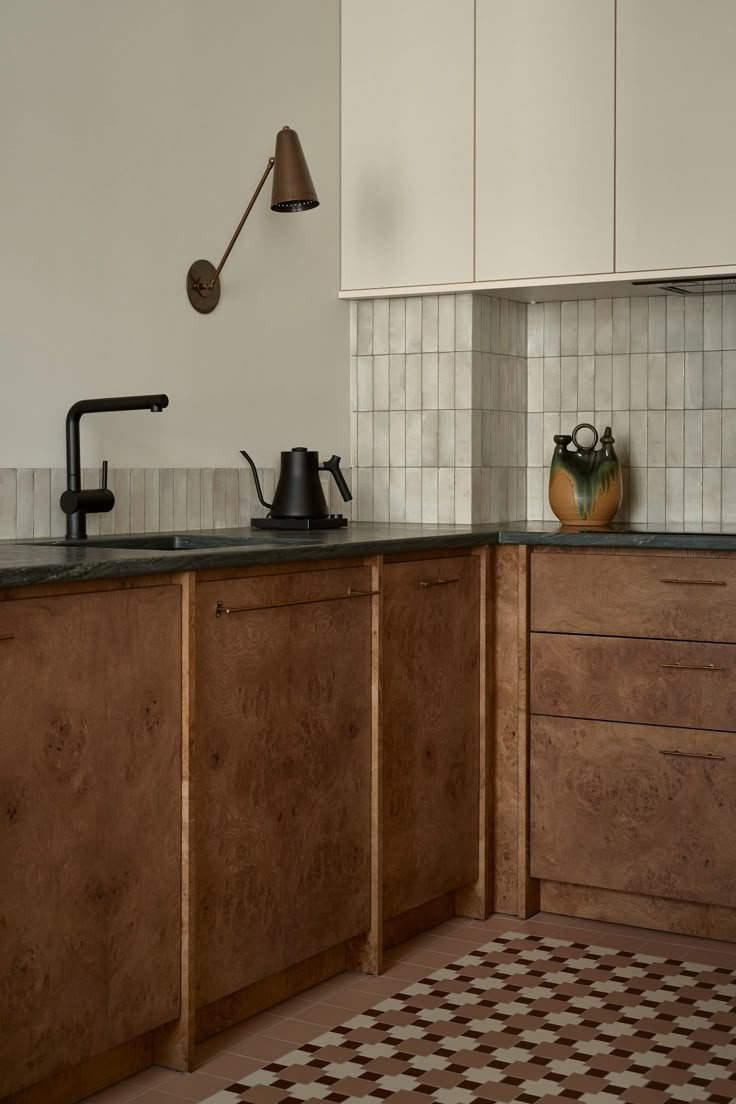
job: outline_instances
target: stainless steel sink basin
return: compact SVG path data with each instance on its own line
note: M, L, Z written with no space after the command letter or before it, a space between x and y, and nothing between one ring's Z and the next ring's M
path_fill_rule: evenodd
M127 536L94 537L83 540L72 540L62 539L50 541L35 541L26 543L39 546L78 547L92 550L96 548L162 551L191 551L211 549L241 548L271 542L261 536L225 537L187 533L168 533L125 537Z

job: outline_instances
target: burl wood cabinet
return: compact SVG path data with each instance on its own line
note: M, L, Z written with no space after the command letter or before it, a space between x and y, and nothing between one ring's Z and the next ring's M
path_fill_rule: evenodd
M734 937L736 898L736 852L728 844L736 831L736 563L727 554L645 553L534 550L531 557L530 736L530 875L542 880L542 908L601 916L600 907L619 908L602 916L640 923ZM657 898L690 904L687 914L657 906Z
M197 815L195 831L196 891L196 1001L199 1009L369 930L371 915L371 771L372 573L370 567L349 566L201 582L196 597L196 732L194 768Z
M176 1019L180 1006L180 882L181 622L179 586L164 585L112 590L23 598L23 591L5 593L0 612L0 1099Z
M591 886L603 885L615 890L736 908L736 849L729 845L736 822L736 736L728 733L537 716L531 722L532 773L531 798L533 813L532 874L559 881Z
M387 920L470 883L478 875L480 692L480 565L477 556L469 555L384 564L381 628L381 719L383 738L382 801L383 917Z

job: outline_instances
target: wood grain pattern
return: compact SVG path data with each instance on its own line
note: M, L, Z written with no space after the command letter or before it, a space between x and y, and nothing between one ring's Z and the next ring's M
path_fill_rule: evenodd
M478 797L480 658L480 608L479 565L476 557L456 557L385 565L383 575L382 671L383 779L383 911L385 920L475 880L478 875Z
M491 549L487 546L473 550L472 554L477 557L479 565L480 604L479 665L479 755L478 759L479 789L478 874L476 881L455 891L455 914L480 919L486 918L492 909L493 847L493 735L490 722L491 703L490 699L493 673L493 624L492 609L493 595L490 565Z
M736 941L736 910L702 904L547 881L541 881L541 908L546 912L661 930L714 939Z
M15 1092L176 1018L179 1014L180 840L180 588L167 586L6 601L0 609L0 635L13 634L0 653L0 866L3 887L0 910L0 1096Z
M282 565L280 574L274 574L230 577L208 583L206 592L202 583L199 587L200 593L211 596L213 613L218 601L224 606L238 608L256 608L276 605L285 606L297 602L320 602L332 598L344 598L356 592L366 594L371 592L371 566L361 565L331 567L327 570L306 572L298 571L285 571ZM238 617L237 613L223 616Z
M529 879L526 862L528 789L527 775L529 634L528 629L528 573L529 551L526 547L499 546L494 550L493 605L493 708L494 730L493 773L493 910L499 912L527 916L538 910L538 885Z
M315 559L305 560L292 560L274 563L249 565L245 564L235 567L210 568L194 571L193 575L197 583L238 578L248 578L290 574L305 574L315 571L322 572L328 569L339 569L370 564L371 557L361 556L341 557L334 560Z
M183 1071L191 1071L195 1053L195 1003L194 980L195 930L194 910L196 874L193 852L194 799L192 769L195 705L195 581L193 573L183 573L178 579L181 590L181 641L182 653L181 676L181 858L180 1011L178 1019L156 1030L153 1040L153 1060L156 1064Z
M533 716L531 723L531 873L538 878L730 907L736 906L736 849L722 845L736 830L736 736L730 734ZM672 749L692 754L722 756L713 760L667 756L661 753Z
M536 631L622 636L660 637L673 639L736 642L736 560L698 556L676 559L651 552L627 557L614 553L592 556L570 551L565 556L532 555L531 628Z
M531 685L530 708L533 713L682 727L724 730L736 729L736 645L531 633Z
M384 942L382 904L383 863L382 848L382 822L383 794L380 782L383 762L383 737L380 713L381 674L382 666L380 630L382 614L382 586L383 564L382 557L378 556L371 561L371 589L374 595L371 601L371 835L370 848L371 862L370 885L370 902L371 918L368 932L356 938L348 945L347 960L349 968L376 975L382 971Z
M529 741L529 712L530 669L529 628L530 591L530 548L523 546L518 547L518 602L519 614L518 639L518 733L517 785L519 797L517 863L517 914L524 919L539 910L539 884L530 877L529 776L530 768Z
M11 602L19 599L44 598L96 593L156 587L172 584L177 585L181 577L181 573L167 573L137 576L47 583L0 588L0 603Z
M496 912L514 914L516 910L518 872L517 860L519 800L518 782L519 702L519 656L518 552L513 546L498 546L494 551L494 766L493 774L494 796L494 837L493 860L494 882L493 907Z
M3 1098L3 1104L72 1104L102 1089L136 1073L152 1064L153 1053L151 1032L143 1036L85 1060L28 1087Z
M370 567L335 571L341 580L319 579L330 571L260 579L200 584L197 594L196 686L197 704L195 758L197 812L195 828L197 876L196 991L200 1008L370 929L371 752L371 598L311 601L338 586L346 594L346 582L356 571L368 575L360 589L370 590ZM213 613L217 600L240 605L245 593L255 587L271 598L308 596L310 602L217 618Z

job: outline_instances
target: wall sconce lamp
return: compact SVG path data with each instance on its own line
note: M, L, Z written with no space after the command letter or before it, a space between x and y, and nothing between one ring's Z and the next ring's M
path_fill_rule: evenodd
M199 313L208 314L216 307L220 297L220 273L270 172L274 171L272 188L271 209L277 212L299 212L317 207L319 203L297 132L285 125L277 134L274 157L269 158L265 171L217 268L204 258L194 262L188 271L186 284L188 297L191 304Z

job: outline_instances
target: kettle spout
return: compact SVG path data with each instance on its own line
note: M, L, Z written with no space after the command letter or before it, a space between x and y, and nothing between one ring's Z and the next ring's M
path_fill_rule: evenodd
M266 509L271 509L272 504L265 501L263 494L256 466L249 454L244 450L240 450L242 455L246 460L250 466L252 471L255 483L257 495L260 502Z

